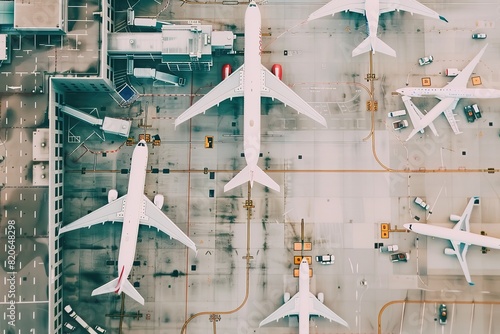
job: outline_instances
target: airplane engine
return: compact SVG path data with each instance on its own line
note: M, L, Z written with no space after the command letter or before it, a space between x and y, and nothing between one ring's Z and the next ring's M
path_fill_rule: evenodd
M284 303L288 302L290 299L290 293L287 292L285 293L283 299L284 297Z
M222 80L224 80L232 73L232 69L231 65L227 64L224 64L222 67Z
M160 194L156 194L154 198L154 201L153 201L155 205L156 206L161 210L163 206L164 202L164 196Z
M320 292L317 297L320 302L323 303L324 303L324 293Z
M282 76L283 72L282 67L280 64L274 64L271 69L271 72L280 80L282 80Z
M109 189L108 196L108 203L110 203L114 201L118 198L118 193L116 189L111 189L110 191Z
M450 248L445 248L444 250L444 254L449 255L456 255L456 253L454 249Z
M460 216L452 214L451 216L450 214L450 221L454 222L458 222L461 218Z

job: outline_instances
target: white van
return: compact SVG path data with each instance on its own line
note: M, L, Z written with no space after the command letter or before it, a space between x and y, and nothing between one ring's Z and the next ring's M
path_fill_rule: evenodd
M393 117L402 116L406 115L406 110L402 109L404 110L399 110L391 112L388 113L388 117Z
M449 77L454 77L458 75L461 71L456 68L449 68L445 69L445 75Z
M104 333L103 334L107 332L107 331L98 325L96 325L95 328L96 331L100 333Z
M65 328L69 330L73 331L77 328L76 327L67 322L65 322L64 325Z
M481 112L477 104L473 104L472 107L473 110L475 115L476 119L478 119L482 117Z

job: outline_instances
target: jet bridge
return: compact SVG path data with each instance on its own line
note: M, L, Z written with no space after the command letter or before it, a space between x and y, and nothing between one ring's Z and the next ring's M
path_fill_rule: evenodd
M65 105L61 107L61 110L65 113L71 116L79 119L94 126L99 125L99 126L103 124L103 120L81 111L73 107L66 105Z
M75 108L67 105L61 106L61 111L73 117L95 126L99 126L103 132L117 135L127 137L129 136L131 125L130 121L114 118L109 117L105 117L102 119L96 117Z
M156 81L160 81L165 83L165 84L177 86L185 86L185 79L181 77L154 69L155 68L134 68L133 74L137 78L141 78L152 79Z

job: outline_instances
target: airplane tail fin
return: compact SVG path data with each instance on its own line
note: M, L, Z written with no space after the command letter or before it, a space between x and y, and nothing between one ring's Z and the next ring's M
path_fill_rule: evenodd
M256 165L254 170L251 170L248 165L242 170L232 179L224 186L224 191L226 192L246 182L250 181L252 187L254 181L259 183L274 190L279 192L280 188L278 184L261 169Z
M421 121L424 116L422 112L416 106L411 100L411 97L407 96L402 96L402 99L405 106L410 117L410 119L414 128L406 140L407 141L413 137L416 133L424 129L423 122ZM435 136L439 136L435 127L433 123L430 123L428 126L434 134Z
M144 299L132 285L127 279L123 281L122 291L130 297L138 302L144 306ZM108 293L117 292L117 286L119 278L115 278L115 279L111 281L92 291L92 296L104 294Z
M383 53L396 58L396 53L394 49L393 49L379 38L375 36L368 36L365 40L356 47L352 52L352 56L354 57L359 55L370 51Z

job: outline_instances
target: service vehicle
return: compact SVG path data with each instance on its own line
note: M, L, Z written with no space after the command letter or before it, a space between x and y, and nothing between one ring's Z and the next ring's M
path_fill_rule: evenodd
M399 120L392 123L394 131L395 130L400 130L404 128L408 127L408 121L406 120Z
M421 207L425 210L429 210L430 209L430 205L425 202L422 198L418 197L417 196L414 200L414 203Z
M69 330L73 331L77 328L76 327L67 322L65 322L64 325L65 328Z
M390 257L392 262L407 262L410 258L410 257L409 253L404 253L403 252L399 253L391 254Z
M107 332L107 331L98 325L96 325L95 328L96 331L100 333L104 333L103 334Z
M474 104L471 106L474 112L474 114L477 120L478 119L482 117L481 112L477 104Z
M431 54L430 56L418 58L420 59L418 61L420 66L422 66L430 64L433 62L433 57Z
M388 253L397 252L399 249L398 245L386 245L388 246L383 246L379 248L380 252L383 253Z
M472 39L486 39L487 37L488 36L484 33L476 33L472 35Z
M440 304L438 309L439 317L439 323L442 325L446 325L447 323L447 308L446 304Z
M335 256L330 254L325 254L327 255L320 255L315 257L316 261L322 264L333 264L335 260Z
M474 113L474 111L471 105L469 105L464 107L464 111L466 118L469 123L471 123L475 121L476 117Z
M406 115L406 111L404 108L403 110L399 110L391 112L388 113L388 117L393 117L402 116Z
M455 68L446 68L445 71L445 75L448 77L454 77L458 75L461 71L459 69Z

